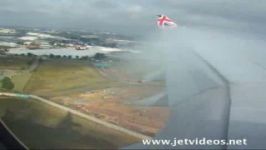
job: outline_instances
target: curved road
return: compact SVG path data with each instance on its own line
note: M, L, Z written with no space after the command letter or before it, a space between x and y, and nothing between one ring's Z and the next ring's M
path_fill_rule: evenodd
M14 97L19 98L30 98L38 101L49 105L55 107L62 109L68 112L78 116L94 122L104 126L108 128L110 128L124 133L140 139L151 139L151 137L145 135L119 126L109 123L94 117L88 115L73 109L60 105L49 100L35 95L30 95L14 93L0 92L0 96Z

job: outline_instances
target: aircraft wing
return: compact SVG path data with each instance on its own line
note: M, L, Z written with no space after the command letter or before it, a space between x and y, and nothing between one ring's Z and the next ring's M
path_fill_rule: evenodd
M257 39L248 39L244 36L217 31L200 30L185 28L181 28L175 33L162 35L164 40L162 40L163 46L166 51L167 61L167 90L169 105L172 111L171 116L165 128L160 131L155 138L158 139L193 139L197 138L216 139L246 139L248 144L240 146L213 145L207 147L203 145L184 145L175 146L167 145L145 146L142 144L133 145L129 148L145 148L190 149L201 149L205 148L218 149L230 149L239 148L241 149L262 148L266 147L265 139L266 135L266 118L264 117L266 105L266 62L265 57L266 51L259 47L265 47L264 42Z

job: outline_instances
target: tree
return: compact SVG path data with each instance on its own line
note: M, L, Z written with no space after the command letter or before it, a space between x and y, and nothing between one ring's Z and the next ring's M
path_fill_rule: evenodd
M2 80L2 88L8 90L12 90L14 88L14 84L9 77L4 77Z
M94 55L94 59L98 60L102 60L106 58L106 55L102 53L97 53Z
M53 58L56 57L52 54L49 55L50 58Z
M56 55L55 58L60 59L61 57L61 55Z
M86 60L90 57L86 56L84 56L80 58L82 59L80 60Z
M32 57L34 55L31 53L27 53L27 56Z

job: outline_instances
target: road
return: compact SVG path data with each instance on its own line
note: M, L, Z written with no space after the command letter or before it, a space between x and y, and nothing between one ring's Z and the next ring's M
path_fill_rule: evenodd
M28 98L33 99L38 101L49 105L54 107L59 108L68 112L74 115L76 115L80 117L91 121L104 126L108 128L110 128L121 132L137 138L141 140L144 139L151 139L151 137L145 135L119 126L109 123L94 117L88 115L78 111L61 105L53 102L47 99L34 95L19 94L15 93L0 92L0 96L14 97L19 98Z
M34 62L32 64L29 68L28 70L31 72L38 68L38 67L40 63L40 57L36 57L38 58L35 58Z

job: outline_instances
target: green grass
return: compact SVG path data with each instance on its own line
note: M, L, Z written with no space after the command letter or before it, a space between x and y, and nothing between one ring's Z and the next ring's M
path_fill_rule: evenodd
M116 61L118 62L113 62L112 66L112 70L113 69L119 72L128 74L129 76L139 80L145 78L145 76L146 76L154 72L163 71L163 67L164 67L162 63L158 62L150 62L147 60L140 60L136 59L135 61L128 61L122 62Z
M116 83L106 79L92 66L83 62L78 61L74 62L67 60L49 60L49 62L43 62L33 74L30 80L25 89L26 92L40 93L44 92L51 93L63 91L70 90L78 88L82 88L90 90L93 90L105 88L116 85Z
M13 90L16 91L23 92L23 90L26 84L30 78L31 77L31 73L30 72L26 70L29 66L28 62L32 61L33 58L24 57L16 56L10 56L6 57L1 57L0 60L0 69L1 71L4 75L5 76L11 77L11 79L15 86Z
M12 77L11 79L15 86L13 90L15 91L22 92L23 92L24 89L28 81L30 80L31 74L29 71L21 71L21 72L13 76Z
M28 63L32 58L25 57L15 56L9 56L7 57L0 57L0 69L4 69L19 70L26 69L28 67Z
M34 149L63 149L67 148L74 149L105 148L117 148L125 146L134 143L138 140L133 137L126 135L123 133L110 129L103 126L77 116L69 114L65 111L33 100L21 100L12 98L0 97L0 115L2 119L9 127L29 148Z

